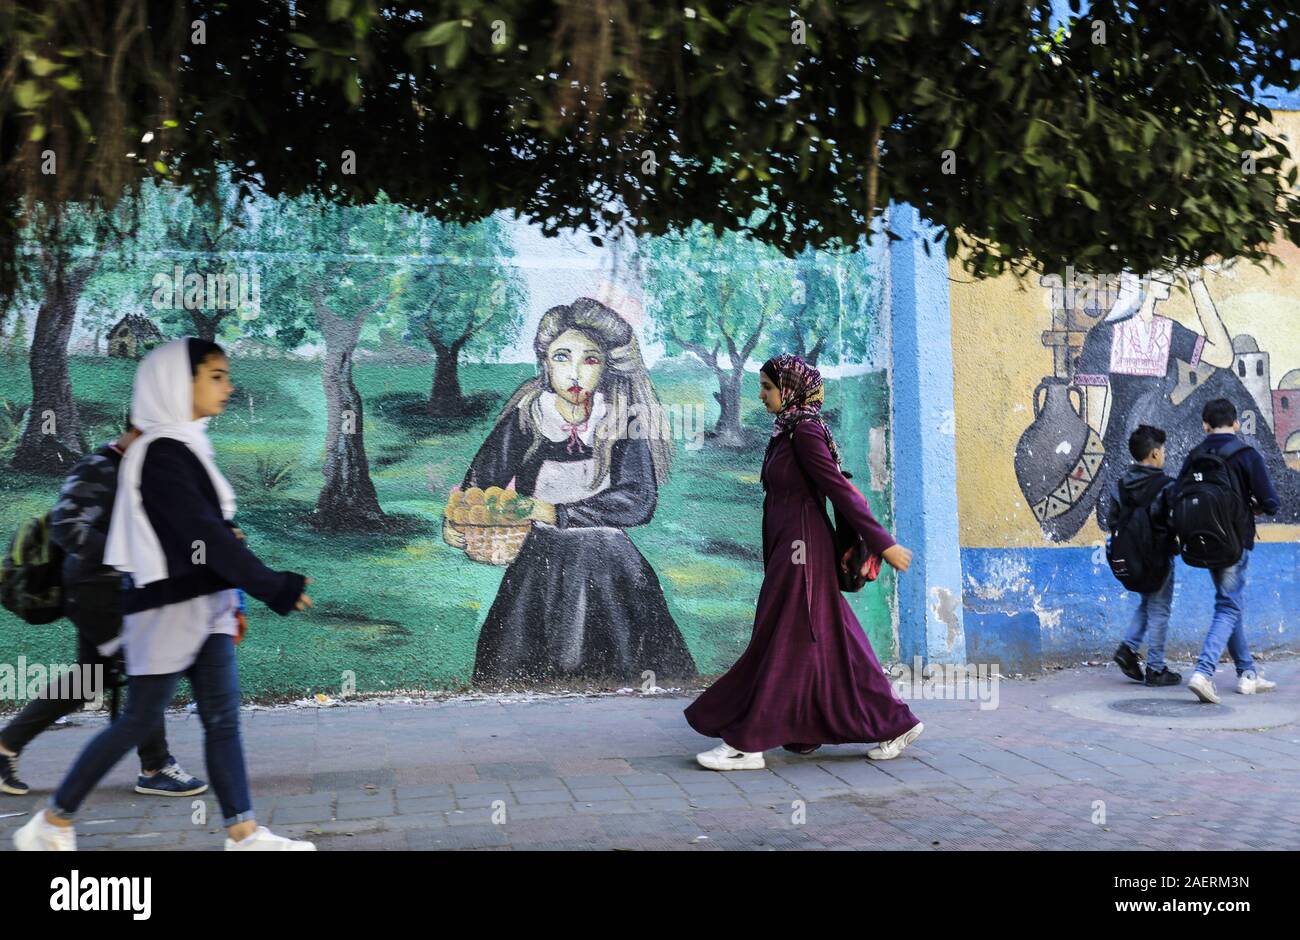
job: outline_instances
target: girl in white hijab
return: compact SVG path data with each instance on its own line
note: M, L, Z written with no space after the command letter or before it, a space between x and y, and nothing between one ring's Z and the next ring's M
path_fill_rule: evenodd
M75 850L72 816L96 784L160 721L182 675L189 677L204 728L206 764L228 831L226 850L313 850L313 843L284 838L257 824L253 813L239 732L239 687L234 648L242 631L238 588L282 614L311 607L302 574L271 571L248 550L232 520L236 506L234 492L217 467L206 427L211 417L221 414L232 393L227 358L219 345L188 338L164 344L146 355L135 376L131 415L142 434L123 459L104 561L124 572L131 584L122 597L124 647L129 685L126 708L120 718L86 745L46 808L15 834L15 845L22 850Z

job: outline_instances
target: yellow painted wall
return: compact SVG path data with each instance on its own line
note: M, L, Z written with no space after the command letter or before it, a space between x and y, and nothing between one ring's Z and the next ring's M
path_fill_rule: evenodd
M1018 486L1013 463L1018 439L1033 420L1032 395L1040 379L1053 373L1053 352L1042 343L1042 332L1051 328L1051 294L1036 278L1023 280L1009 275L977 283L955 261L950 265L958 472L958 499L963 547L1016 547L1097 544L1104 538L1092 514L1074 537L1057 543L1047 538ZM1300 369L1300 248L1280 240L1274 251L1282 266L1267 271L1243 262L1224 274L1207 273L1204 280L1231 336L1250 333L1271 357L1271 385L1274 389L1289 370ZM1160 314L1197 329L1197 320L1188 291L1178 288L1159 307ZM1259 528L1262 541L1300 541L1300 525L1271 524ZM1300 141L1300 112L1276 113L1278 130Z

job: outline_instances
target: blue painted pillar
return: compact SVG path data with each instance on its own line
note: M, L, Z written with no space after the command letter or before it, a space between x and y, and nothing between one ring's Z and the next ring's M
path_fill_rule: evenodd
M918 655L924 662L965 663L966 653L962 608L962 579L956 489L956 448L951 323L947 264L943 243L931 244L928 257L922 243L935 233L909 204L889 206L888 227L902 239L889 244L892 368L891 419L896 539L915 553L909 571L897 577L899 655L903 664L909 666Z

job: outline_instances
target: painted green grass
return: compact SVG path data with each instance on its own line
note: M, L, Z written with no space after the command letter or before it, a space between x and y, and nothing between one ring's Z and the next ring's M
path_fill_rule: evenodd
M476 638L505 569L472 562L440 538L441 507L483 440L507 395L534 370L530 365L466 365L461 376L466 395L496 396L481 419L456 423L412 416L400 406L429 393L430 367L359 364L355 376L365 402L365 442L380 503L394 518L389 531L367 535L324 535L306 524L320 487L326 409L317 365L293 361L235 361L236 400L212 428L219 459L240 498L239 521L254 549L269 566L308 574L315 611L280 618L253 604L249 635L241 647L242 684L248 697L269 698L339 690L345 670L354 673L357 691L462 689L472 674ZM677 445L672 473L661 491L654 521L629 533L659 575L669 606L703 674L725 671L749 640L761 578L761 488L758 473L770 421L757 400L757 378L746 375L744 422L754 435L753 448L739 453ZM887 409L883 376L874 374L828 383L828 408L838 412L834 427L856 481L884 523L892 522L887 494L868 489L867 428L885 424ZM103 358L74 358L71 366L75 392L92 443L111 438L128 397L135 363ZM64 662L72 655L73 639L68 623L32 628L0 610L0 661ZM6 466L0 469L0 532L6 540L21 519L48 509L58 481L17 473ZM702 369L672 363L652 373L662 402L706 405L706 428L717 418L713 379ZM895 652L889 606L893 581L887 576L849 600L883 659ZM0 400L29 401L27 362L0 360Z

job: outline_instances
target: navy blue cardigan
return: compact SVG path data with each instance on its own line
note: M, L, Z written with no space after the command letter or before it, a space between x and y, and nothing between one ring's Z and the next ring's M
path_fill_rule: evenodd
M218 497L204 466L183 442L161 437L147 444L140 486L145 513L158 538L165 556L168 578L140 587L130 586L123 596L122 611L126 614L147 610L237 586L282 616L292 611L303 590L305 576L291 572L275 572L264 565L233 532L234 524L222 518ZM196 541L204 545L203 563L195 564Z

